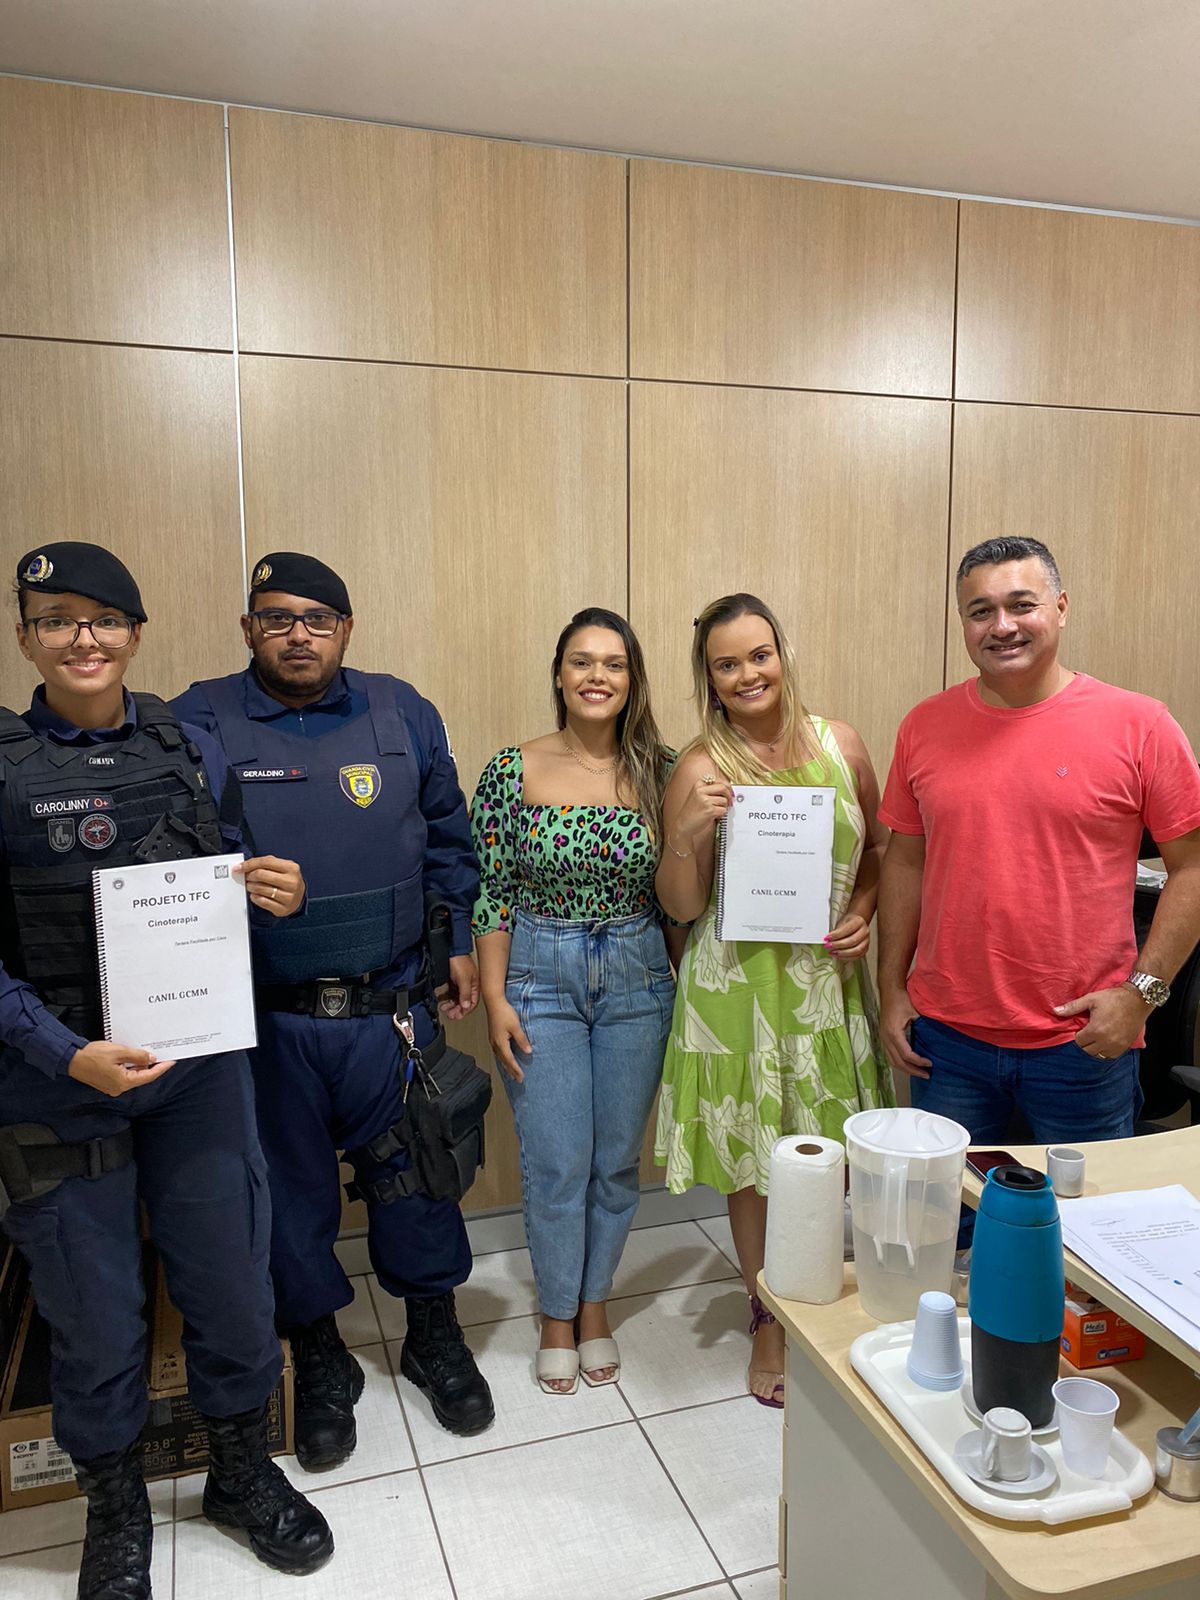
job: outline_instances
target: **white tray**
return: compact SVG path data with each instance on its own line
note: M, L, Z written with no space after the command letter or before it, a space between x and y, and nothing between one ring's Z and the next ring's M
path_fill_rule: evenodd
M915 1384L905 1370L914 1324L910 1321L881 1325L856 1339L849 1350L851 1364L960 1498L985 1514L1001 1519L1056 1524L1124 1511L1153 1487L1154 1477L1150 1461L1118 1430L1114 1430L1112 1449L1103 1480L1086 1479L1065 1466L1058 1436L1040 1441L1059 1475L1055 1485L1026 1497L1001 1496L974 1482L953 1459L954 1444L976 1425L966 1411L960 1391L934 1392ZM959 1333L969 1382L970 1319L959 1318Z

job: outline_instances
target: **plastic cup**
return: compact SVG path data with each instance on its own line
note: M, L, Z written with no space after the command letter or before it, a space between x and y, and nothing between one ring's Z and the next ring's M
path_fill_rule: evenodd
M945 1391L959 1389L964 1377L958 1317L958 1306L950 1294L930 1290L921 1294L918 1301L913 1337L906 1364L907 1373L914 1382L927 1389Z
M1008 1407L994 1407L982 1419L980 1458L984 1473L989 1478L1006 1482L1022 1482L1030 1476L1032 1464L1032 1434L1030 1422L1022 1413Z
M1067 1146L1054 1146L1046 1149L1047 1174L1055 1195L1061 1198L1079 1197L1083 1194L1085 1161L1084 1152Z
M1054 1383L1052 1392L1056 1403L1056 1414L1064 1463L1070 1470L1090 1479L1103 1478L1107 1466L1119 1397L1112 1388L1095 1380L1083 1378L1063 1378Z

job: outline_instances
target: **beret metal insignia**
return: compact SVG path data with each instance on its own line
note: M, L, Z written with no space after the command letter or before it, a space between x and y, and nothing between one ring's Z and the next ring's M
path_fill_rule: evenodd
M45 554L39 554L30 560L21 575L22 580L32 583L44 581L52 575L54 569L53 564Z

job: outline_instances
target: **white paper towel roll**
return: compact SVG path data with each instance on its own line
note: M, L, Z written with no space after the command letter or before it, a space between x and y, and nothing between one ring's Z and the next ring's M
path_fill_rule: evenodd
M782 1297L817 1304L831 1303L839 1297L843 1284L844 1230L844 1146L836 1140L792 1134L776 1141L770 1159L764 1278L772 1291Z

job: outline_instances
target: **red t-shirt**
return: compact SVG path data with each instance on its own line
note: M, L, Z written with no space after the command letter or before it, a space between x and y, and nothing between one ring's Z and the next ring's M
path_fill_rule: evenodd
M972 679L918 704L902 722L879 816L893 831L926 838L918 947L907 991L918 1012L981 1040L1013 1048L1047 1047L1069 1040L1087 1023L1087 1016L1056 1019L1051 1008L1126 979L1138 953L1131 914L1142 825L1159 841L1171 841L1200 826L1200 771L1185 735L1162 703L1078 673L1060 693L1031 707L1009 709L984 704Z

